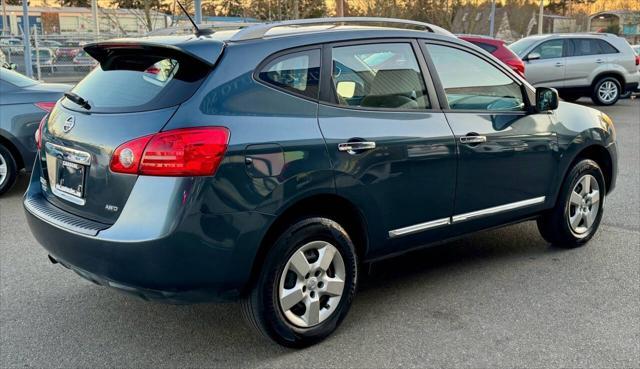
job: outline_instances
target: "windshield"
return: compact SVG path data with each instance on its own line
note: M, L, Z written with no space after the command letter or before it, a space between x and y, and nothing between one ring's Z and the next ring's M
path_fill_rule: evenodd
M521 58L525 55L522 54L532 45L539 40L536 38L524 38L518 41L517 41L512 44L508 45L508 48Z
M4 68L0 68L0 80L7 82L15 86L20 87L26 87L37 84L40 82L31 79L23 75L12 70Z

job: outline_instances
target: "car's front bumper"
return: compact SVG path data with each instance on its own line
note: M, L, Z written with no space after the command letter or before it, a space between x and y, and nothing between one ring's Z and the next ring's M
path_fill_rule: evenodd
M145 181L132 192L125 208L114 225L105 225L81 218L57 208L47 201L42 194L38 168L35 168L24 201L28 224L37 241L44 247L53 259L91 281L150 299L176 303L207 301L226 301L235 299L242 293L250 277L253 264L260 242L272 217L261 213L247 212L215 215L191 210L205 207L190 206L186 209L179 207L190 203L188 196L183 190L181 179L173 180L174 191L153 192L154 204L141 202L152 189ZM154 176L151 181L157 181L162 179Z

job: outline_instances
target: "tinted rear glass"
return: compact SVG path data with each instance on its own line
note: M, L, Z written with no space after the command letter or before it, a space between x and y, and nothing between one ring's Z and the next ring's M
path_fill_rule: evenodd
M486 43L481 42L471 41L474 44L478 46L486 51L490 53L492 53L497 50L497 47Z
M601 51L605 54L611 54L620 52L617 49L607 42L603 40L597 40L598 43Z
M124 112L152 110L174 106L183 102L194 93L209 72L209 68L203 63L190 57L174 52L147 53L138 51L118 50L106 58L71 91L89 102L92 112ZM64 105L77 110L83 109L67 99L63 99Z
M263 81L270 84L290 92L303 95L314 99L318 98L320 71L320 51L316 49L288 54L277 58L268 63L259 73L259 78Z
M603 53L602 52L597 41L593 39L573 39L574 45L574 56L580 56L595 55Z
M15 86L20 87L26 87L40 83L27 77L12 70L0 67L0 80L5 81Z

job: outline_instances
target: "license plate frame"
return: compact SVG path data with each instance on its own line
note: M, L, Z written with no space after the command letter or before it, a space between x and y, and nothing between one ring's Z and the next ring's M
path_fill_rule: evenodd
M69 196L72 196L78 199L84 199L85 192L86 172L86 166L81 164L59 158L56 161L56 167L57 177L54 185L57 190Z

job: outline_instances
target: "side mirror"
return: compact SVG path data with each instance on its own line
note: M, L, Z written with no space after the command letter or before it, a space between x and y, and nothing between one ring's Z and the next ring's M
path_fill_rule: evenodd
M541 57L540 53L536 52L530 52L525 59L527 61L537 60L541 58Z
M558 93L556 89L552 88L542 87L537 87L536 90L536 110L539 112L543 112L555 110L558 108L559 100Z
M356 83L352 81L341 81L337 83L336 90L337 93L340 97L348 99L352 98L355 94L356 88Z

